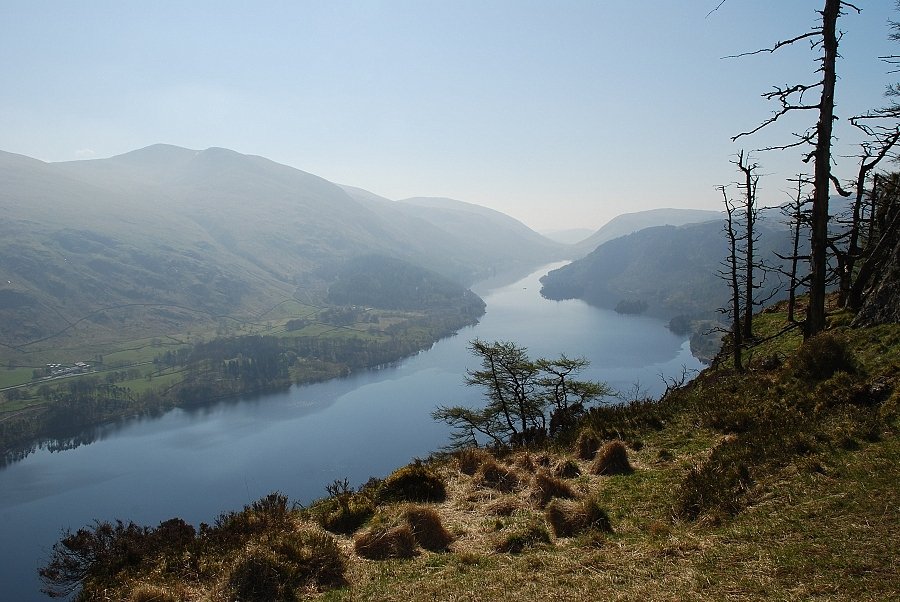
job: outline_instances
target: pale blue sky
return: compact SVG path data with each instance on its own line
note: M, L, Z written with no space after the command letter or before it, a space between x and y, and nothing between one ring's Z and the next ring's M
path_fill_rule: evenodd
M337 182L358 186L387 197L446 196L497 208L538 229L599 226L618 213L657 207L721 208L715 186L737 179L729 160L738 151L785 141L813 120L811 114L738 145L729 136L754 126L775 109L758 96L773 85L813 81L814 55L805 47L728 61L722 56L765 46L813 27L822 0L731 0L707 17L720 0L415 1L89 1L0 0L0 149L51 161L111 156L160 142L198 149L219 146L267 157ZM900 50L887 40L887 20L899 17L892 0L857 0L864 13L844 16L837 113L843 118L883 103L882 91L892 77L877 56ZM766 205L783 201L784 178L803 167L795 150L756 156L766 174L759 191ZM853 136L840 121L838 133L844 154L854 153ZM840 175L852 176L852 160L838 164Z

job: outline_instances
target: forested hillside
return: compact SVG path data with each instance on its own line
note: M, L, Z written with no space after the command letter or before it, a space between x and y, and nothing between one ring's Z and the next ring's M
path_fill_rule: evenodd
M551 299L579 298L601 307L614 308L621 302L643 302L649 314L668 320L679 315L709 317L726 304L729 297L728 284L718 274L728 253L721 220L695 224L646 228L604 243L587 256L550 273L542 279L542 295ZM759 223L758 257L765 257L770 266L786 266L774 253L787 257L792 253L790 231L778 222L774 214ZM781 275L772 272L758 296L765 298L769 290L782 284Z

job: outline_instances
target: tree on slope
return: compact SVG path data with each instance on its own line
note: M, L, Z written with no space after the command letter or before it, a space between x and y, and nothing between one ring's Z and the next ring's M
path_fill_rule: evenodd
M823 330L826 325L825 301L828 272L827 258L828 248L829 199L832 183L837 182L832 173L832 143L837 75L836 66L840 37L836 24L846 8L859 12L859 8L844 0L824 0L820 25L791 39L780 41L771 47L736 56L768 52L773 53L784 47L806 41L821 52L818 82L780 86L762 96L768 100L777 102L780 106L773 114L754 129L737 134L733 140L753 134L775 123L787 114L799 111L815 111L818 115L817 124L801 134L796 134L795 142L763 150L770 150L803 147L809 148L803 158L804 162L814 161L813 196L810 226L810 271L809 302L806 314L805 336L809 337ZM817 91L819 95L818 103L809 103L804 99Z
M466 385L483 387L486 404L480 409L461 406L440 406L433 413L433 417L454 427L450 444L455 447L478 446L480 436L496 445L526 445L538 442L571 424L590 402L612 392L606 385L591 381L581 381L574 378L589 363L584 358L570 359L563 355L557 360L538 359L534 361L529 358L526 349L512 342L499 341L490 343L476 339L468 345L473 354L480 359L480 369L468 369ZM549 421L553 428L548 428L548 409L550 410Z

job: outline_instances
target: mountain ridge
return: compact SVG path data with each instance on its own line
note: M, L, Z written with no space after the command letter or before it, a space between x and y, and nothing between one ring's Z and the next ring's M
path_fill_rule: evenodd
M0 289L11 303L0 302L0 343L14 346L47 337L104 308L148 304L185 307L208 316L200 321L209 324L216 315L247 319L289 297L322 304L327 296L327 269L358 256L376 254L411 262L468 286L476 280L525 262L534 265L554 259L555 247L512 226L494 226L494 235L503 239L505 251L469 238L463 239L428 222L441 222L430 210L416 218L398 204L393 211L359 199L336 184L315 175L261 157L215 147L199 151L160 143L104 159L50 163L0 150L0 209L6 218L0 228ZM160 319L135 310L116 317L104 316L108 324L87 324L71 330L71 339L87 328L98 335L96 340L177 331L199 320L187 313ZM525 260L516 255L524 248Z

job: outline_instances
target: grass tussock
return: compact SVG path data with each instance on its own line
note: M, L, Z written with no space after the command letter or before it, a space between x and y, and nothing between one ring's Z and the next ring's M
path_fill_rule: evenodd
M827 379L837 372L841 371L853 374L857 369L857 363L855 357L844 339L830 330L817 335L804 343L797 351L790 362L789 366L795 376L803 381L818 381Z
M578 463L568 458L566 458L557 462L553 469L553 474L558 477L569 479L575 478L581 475L581 469L578 464Z
M480 448L465 448L455 453L458 468L461 473L471 476L476 473L484 461L492 457L488 452Z
M403 516L411 529L416 542L423 548L430 551L439 552L445 551L453 541L453 536L444 526L438 513L434 508L426 506L409 506Z
M475 482L480 486L497 490L503 492L511 492L521 488L521 481L516 471L512 468L504 465L491 458L482 462L474 477Z
M501 537L495 548L497 552L513 554L520 554L531 548L551 544L550 534L543 521L536 517L529 515L517 520L511 521L510 525L504 527L500 533Z
M545 516L554 533L558 537L570 537L594 530L604 533L612 533L612 528L608 514L602 509L596 500L588 498L581 500L573 500L555 499L547 506Z
M618 475L631 474L634 470L630 463L626 446L624 442L620 440L615 440L607 443L599 450L590 468L591 473L597 475Z
M355 552L361 557L374 560L399 559L413 558L416 554L417 543L414 533L408 524L403 524L391 527L383 526L375 526L356 535L353 541Z
M597 452L600 448L601 443L598 437L593 433L589 431L582 431L577 438L575 445L575 452L577 457L582 460L593 460Z
M553 498L563 498L570 499L576 497L577 493L573 487L565 481L552 475L545 471L541 471L536 473L531 482L530 493L531 500L538 506L542 508L548 504Z
M417 460L412 463L394 472L386 478L378 491L377 497L380 502L440 502L446 499L446 487L443 479L422 461Z
M152 585L143 584L136 587L131 593L127 602L179 602L181 598L163 587Z

